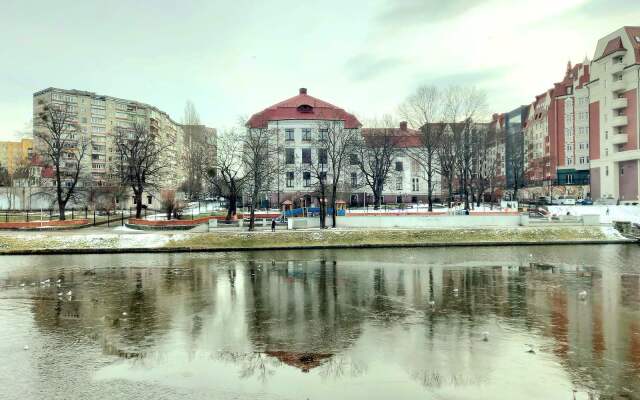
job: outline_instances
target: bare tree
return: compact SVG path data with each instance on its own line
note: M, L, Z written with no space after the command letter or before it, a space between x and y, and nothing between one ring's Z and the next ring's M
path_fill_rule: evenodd
M517 201L517 195L520 188L524 187L526 182L525 167L524 138L522 134L517 134L515 135L507 136L507 141L506 145L509 149L505 160L507 173L511 176L507 176L507 181L511 181L512 199Z
M318 134L314 147L320 152L326 153L327 163L328 168L327 173L328 188L332 210L332 227L336 228L337 218L337 194L341 187L343 175L346 171L349 164L349 160L358 142L360 133L357 129L344 129L344 121L332 120L324 120L319 123L318 128Z
M250 212L249 231L255 230L255 211L260 203L260 196L268 191L273 185L280 173L278 160L280 156L281 150L278 145L277 132L266 128L248 128L245 134L242 138L242 165L246 179L247 188L250 195Z
M213 130L202 125L198 114L193 103L188 101L185 107L182 127L184 134L184 151L183 158L186 169L187 175L186 179L182 186L189 199L194 200L200 197L204 189L203 185L208 167L209 169L215 162L215 134Z
M122 185L132 189L136 206L136 218L141 218L143 202L142 198L145 191L153 190L158 192L165 169L162 157L169 145L161 142L160 138L150 131L145 123L135 122L131 128L119 128L115 130L114 140L118 159L116 163L117 172Z
M65 220L65 211L69 200L79 200L87 186L83 174L83 163L89 147L89 141L81 134L77 119L77 111L74 105L67 102L62 103L46 104L41 100L39 104L41 108L38 113L34 135L38 144L38 150L44 158L45 162L53 167L56 198L59 210L59 220Z
M349 163L357 165L359 174L357 173L371 190L373 194L375 211L379 209L382 201L382 193L391 173L391 168L393 161L398 153L398 141L403 139L396 135L394 125L390 117L386 117L381 121L372 121L370 124L377 127L362 130L362 134L354 143L354 151L350 156Z
M448 201L450 206L452 200L453 183L457 178L460 194L464 197L465 209L469 209L469 203L471 172L473 168L472 147L472 140L474 128L474 120L483 114L486 108L486 93L473 87L463 87L451 86L444 93L444 116L449 125L448 133L450 137L444 139L438 153L442 175L446 179L448 187Z
M207 172L207 176L211 190L213 195L224 198L228 203L226 220L229 221L235 218L237 213L237 202L245 187L248 178L245 173L242 167L243 159L243 144L241 135L238 134L236 130L232 129L224 132L218 139L217 144L217 159L215 165L209 166Z
M442 148L444 140L447 113L446 93L434 86L420 86L413 94L408 97L400 107L400 113L413 128L420 131L419 144L415 146L406 147L405 151L410 158L419 164L423 177L427 182L428 211L433 211L433 194L436 174L442 174L441 166L438 156L441 151L443 155L449 155L446 150Z

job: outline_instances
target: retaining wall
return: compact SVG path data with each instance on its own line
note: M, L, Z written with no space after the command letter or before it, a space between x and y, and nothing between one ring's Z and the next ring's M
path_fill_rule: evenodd
M77 228L89 225L89 219L76 219L74 220L66 220L62 221L58 220L44 221L16 222L0 222L0 229L8 229L12 230L21 229L28 230L47 229L49 228L54 229Z

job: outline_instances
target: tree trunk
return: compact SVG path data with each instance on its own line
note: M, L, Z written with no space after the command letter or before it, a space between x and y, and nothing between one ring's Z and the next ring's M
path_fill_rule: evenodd
M337 211L336 206L336 194L337 190L335 185L333 185L332 188L332 194L331 198L332 204L332 228L336 228Z
M141 191L137 193L134 192L135 197L136 201L136 219L140 219L142 214L142 191Z
M250 216L249 227L249 231L254 231L255 229L255 201L252 200L251 205Z
M66 203L60 200L58 201L59 211L59 219L62 221L66 220L65 212L66 204Z
M228 209L226 219L227 222L231 221L234 216L236 216L237 212L237 195L234 193L229 196L228 200L229 204L228 205Z
M428 185L427 190L428 188L428 212L432 212L433 210L432 191L433 190L432 185L432 178L430 174L428 174L427 185Z

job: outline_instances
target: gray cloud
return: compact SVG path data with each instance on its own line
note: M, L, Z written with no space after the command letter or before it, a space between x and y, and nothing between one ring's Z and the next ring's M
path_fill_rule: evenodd
M395 70L403 65L404 61L398 57L382 57L370 54L364 53L352 57L346 62L345 66L351 79L355 81L365 81Z
M454 85L475 86L473 85L481 86L495 80L502 79L509 71L511 67L501 66L476 70L462 71L450 74L444 74L439 76L433 77L433 80L439 84L446 85Z
M430 23L456 17L463 14L470 9L478 5L482 4L482 0L400 0L389 2L387 8L379 15L379 21L383 26L399 28L400 29L404 26L409 26Z

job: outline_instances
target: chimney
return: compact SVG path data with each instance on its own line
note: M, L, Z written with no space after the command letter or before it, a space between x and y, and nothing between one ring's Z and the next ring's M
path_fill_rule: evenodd
M407 131L407 122L405 121L401 121L400 124L400 130L403 131Z
M301 95L305 94L306 96L307 92L307 88L300 88L299 90L299 94Z

